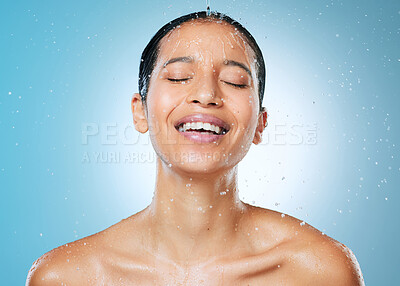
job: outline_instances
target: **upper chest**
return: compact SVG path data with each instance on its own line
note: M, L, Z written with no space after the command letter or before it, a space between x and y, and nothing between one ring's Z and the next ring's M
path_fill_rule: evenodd
M103 263L101 273L101 280L103 284L108 285L205 285L209 286L226 285L297 285L292 283L291 271L293 266L289 264L287 259L271 252L270 256L260 255L228 259L206 263L188 266L181 266L165 261L146 258L129 261L125 259L113 259L113 262Z

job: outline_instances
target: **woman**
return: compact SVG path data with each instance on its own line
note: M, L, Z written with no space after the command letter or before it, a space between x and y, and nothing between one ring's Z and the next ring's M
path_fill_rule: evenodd
M183 16L162 27L144 50L140 67L139 93L134 95L131 103L135 128L142 133L148 132L157 155L157 176L153 200L147 208L99 233L62 246L47 253L35 262L28 276L27 285L364 285L362 275L355 257L349 249L310 226L292 217L273 211L249 205L239 199L237 181L237 166L252 144L258 144L267 123L267 113L261 106L265 82L265 67L260 48L247 30L234 20L219 13L200 12Z

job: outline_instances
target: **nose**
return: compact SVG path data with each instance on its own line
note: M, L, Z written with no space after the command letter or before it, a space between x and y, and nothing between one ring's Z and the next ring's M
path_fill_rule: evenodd
M221 107L223 104L223 100L218 89L216 81L213 74L204 78L197 83L195 90L192 91L187 98L187 103L191 104L191 103L200 105L203 107Z

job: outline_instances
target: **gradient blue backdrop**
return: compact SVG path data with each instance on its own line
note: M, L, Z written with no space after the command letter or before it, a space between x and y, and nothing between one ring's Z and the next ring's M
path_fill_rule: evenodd
M35 259L55 247L97 232L146 207L151 201L154 176L154 155L147 136L141 136L131 128L130 97L137 90L138 67L141 51L158 28L170 20L186 13L205 9L205 1L9 1L2 3L0 15L1 57L0 72L0 139L1 238L1 285L23 285L28 271ZM259 42L266 60L268 71L265 105L270 115L264 143L252 148L240 167L241 196L247 202L288 213L302 219L350 247L359 260L367 285L399 285L399 207L400 163L399 159L400 55L400 1L265 1L212 1L210 9L225 12L245 25Z

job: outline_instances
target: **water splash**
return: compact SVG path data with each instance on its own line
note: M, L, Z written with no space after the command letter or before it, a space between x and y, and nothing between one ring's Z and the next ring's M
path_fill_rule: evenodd
M210 7L210 0L206 0L206 15L209 16L210 16L211 12Z

